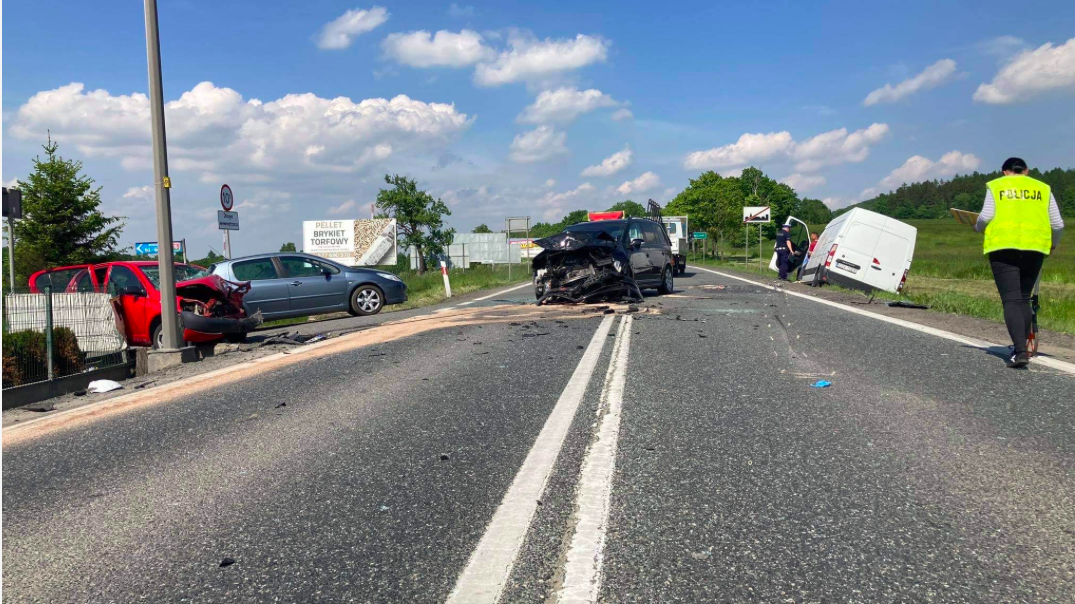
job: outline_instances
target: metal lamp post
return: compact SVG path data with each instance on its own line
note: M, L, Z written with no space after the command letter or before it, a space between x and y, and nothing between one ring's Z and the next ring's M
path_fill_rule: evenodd
M170 207L170 179L168 175L165 123L158 25L156 0L144 0L145 14L150 107L151 111L154 181L156 198L157 234L160 244L158 255L160 280L159 287L161 298L161 316L163 337L162 350L177 350L181 344L176 302L173 250L171 244L173 240Z

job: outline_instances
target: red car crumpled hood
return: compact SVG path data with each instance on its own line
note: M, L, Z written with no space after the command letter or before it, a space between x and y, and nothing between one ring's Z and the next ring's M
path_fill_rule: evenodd
M217 275L209 275L204 277L178 282L176 286L176 294L180 301L184 298L199 301L205 303L223 298L227 303L237 309L243 309L242 300L246 293L250 291L251 286L249 282L239 283L226 280Z

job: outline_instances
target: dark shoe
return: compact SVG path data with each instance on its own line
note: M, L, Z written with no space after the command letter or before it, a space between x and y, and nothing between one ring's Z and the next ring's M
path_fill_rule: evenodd
M1026 367L1029 363L1029 355L1025 352L1020 352L1022 353L1013 354L1007 362L1007 367L1012 368L1021 368Z

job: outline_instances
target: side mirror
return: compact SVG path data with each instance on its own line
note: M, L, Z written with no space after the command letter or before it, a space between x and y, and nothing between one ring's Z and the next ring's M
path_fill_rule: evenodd
M140 285L127 285L122 289L121 293L124 295L129 295L137 297L146 297L147 293L145 289Z
M641 247L645 240L641 239L633 239L631 242L630 246L633 248L637 248Z

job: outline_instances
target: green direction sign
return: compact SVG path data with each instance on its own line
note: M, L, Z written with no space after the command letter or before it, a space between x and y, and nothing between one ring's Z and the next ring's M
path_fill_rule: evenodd
M707 239L708 237L707 233L705 232L694 232L693 234L693 238L696 239Z

